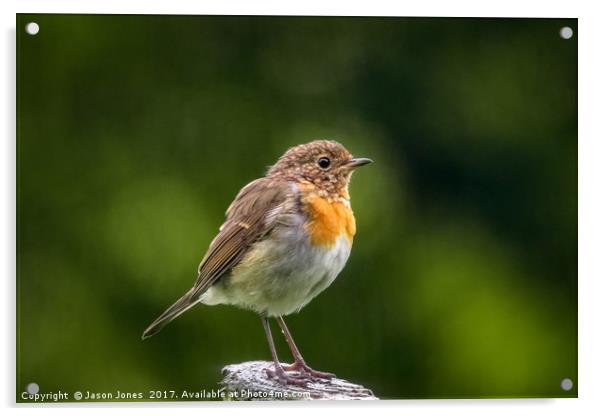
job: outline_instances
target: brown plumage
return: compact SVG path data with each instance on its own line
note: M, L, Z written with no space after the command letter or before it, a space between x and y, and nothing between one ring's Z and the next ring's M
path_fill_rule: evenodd
M225 273L229 271L238 264L250 246L258 239L267 233L274 224L266 225L266 217L269 212L283 202L287 195L287 184L282 181L272 181L262 177L250 183L241 190L226 212L226 219L219 232L210 245L208 250L198 268L198 275L195 285L181 298L156 319L144 332L142 338L147 338L153 335L178 316L197 303L202 294Z

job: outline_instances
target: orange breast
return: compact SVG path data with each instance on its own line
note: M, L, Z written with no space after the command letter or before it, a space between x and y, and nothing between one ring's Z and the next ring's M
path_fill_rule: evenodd
M329 247L334 245L339 237L345 235L351 244L356 231L355 219L352 210L346 206L343 202L329 202L325 199L318 196L315 196L308 199L305 203L305 208L310 217L308 222L306 228L311 237L312 244Z

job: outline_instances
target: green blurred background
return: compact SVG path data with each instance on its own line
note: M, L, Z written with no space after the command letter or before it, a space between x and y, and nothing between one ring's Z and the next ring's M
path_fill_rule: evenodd
M226 306L197 306L148 341L139 340L144 327L194 283L197 265L223 218L225 209L242 186L258 176L290 146L319 138L337 139L357 155L371 157L377 162L354 175L351 192L358 230L350 262L333 285L287 323L310 365L367 386L382 398L577 396L577 20L573 19L495 19L45 15L17 15L18 69L18 281L17 396L32 381L44 391L134 391L216 388L223 365L270 357L260 322L255 314ZM39 35L28 36L22 28L31 20L40 24ZM576 34L568 41L558 35L562 26L571 26ZM291 360L284 341L276 337L282 359ZM567 393L559 386L565 376L576 383Z

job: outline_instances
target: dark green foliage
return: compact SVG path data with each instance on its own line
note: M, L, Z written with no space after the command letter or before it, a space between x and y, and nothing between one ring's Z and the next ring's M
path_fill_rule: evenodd
M318 138L338 139L356 155L371 157L376 163L356 174L350 190L359 228L350 261L336 282L288 323L309 364L372 388L378 397L576 396L559 388L563 377L577 378L577 39L563 40L557 32L568 24L577 32L576 19L441 19L43 15L18 15L18 336L17 393L34 380L43 391L133 391L215 388L223 365L269 356L260 321L251 313L227 307L196 306L151 340L139 340L146 325L194 284L197 266L238 189L264 172L289 146ZM21 30L29 20L40 23L39 35L29 36ZM289 360L284 342L278 341L283 360Z

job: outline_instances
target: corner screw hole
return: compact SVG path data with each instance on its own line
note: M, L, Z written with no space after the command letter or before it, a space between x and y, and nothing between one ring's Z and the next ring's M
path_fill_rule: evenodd
M26 387L27 394L28 393L33 395L38 393L39 391L39 385L36 383L29 383Z
M560 32L560 37L566 40L571 39L573 35L573 29L570 27L566 26L561 28L559 34Z
M39 28L40 29L38 24L34 22L31 22L26 24L25 29L26 33L27 33L32 36L37 34L39 32Z
M561 387L564 391L568 391L572 390L573 386L573 382L570 378L566 378L562 380L560 385Z

